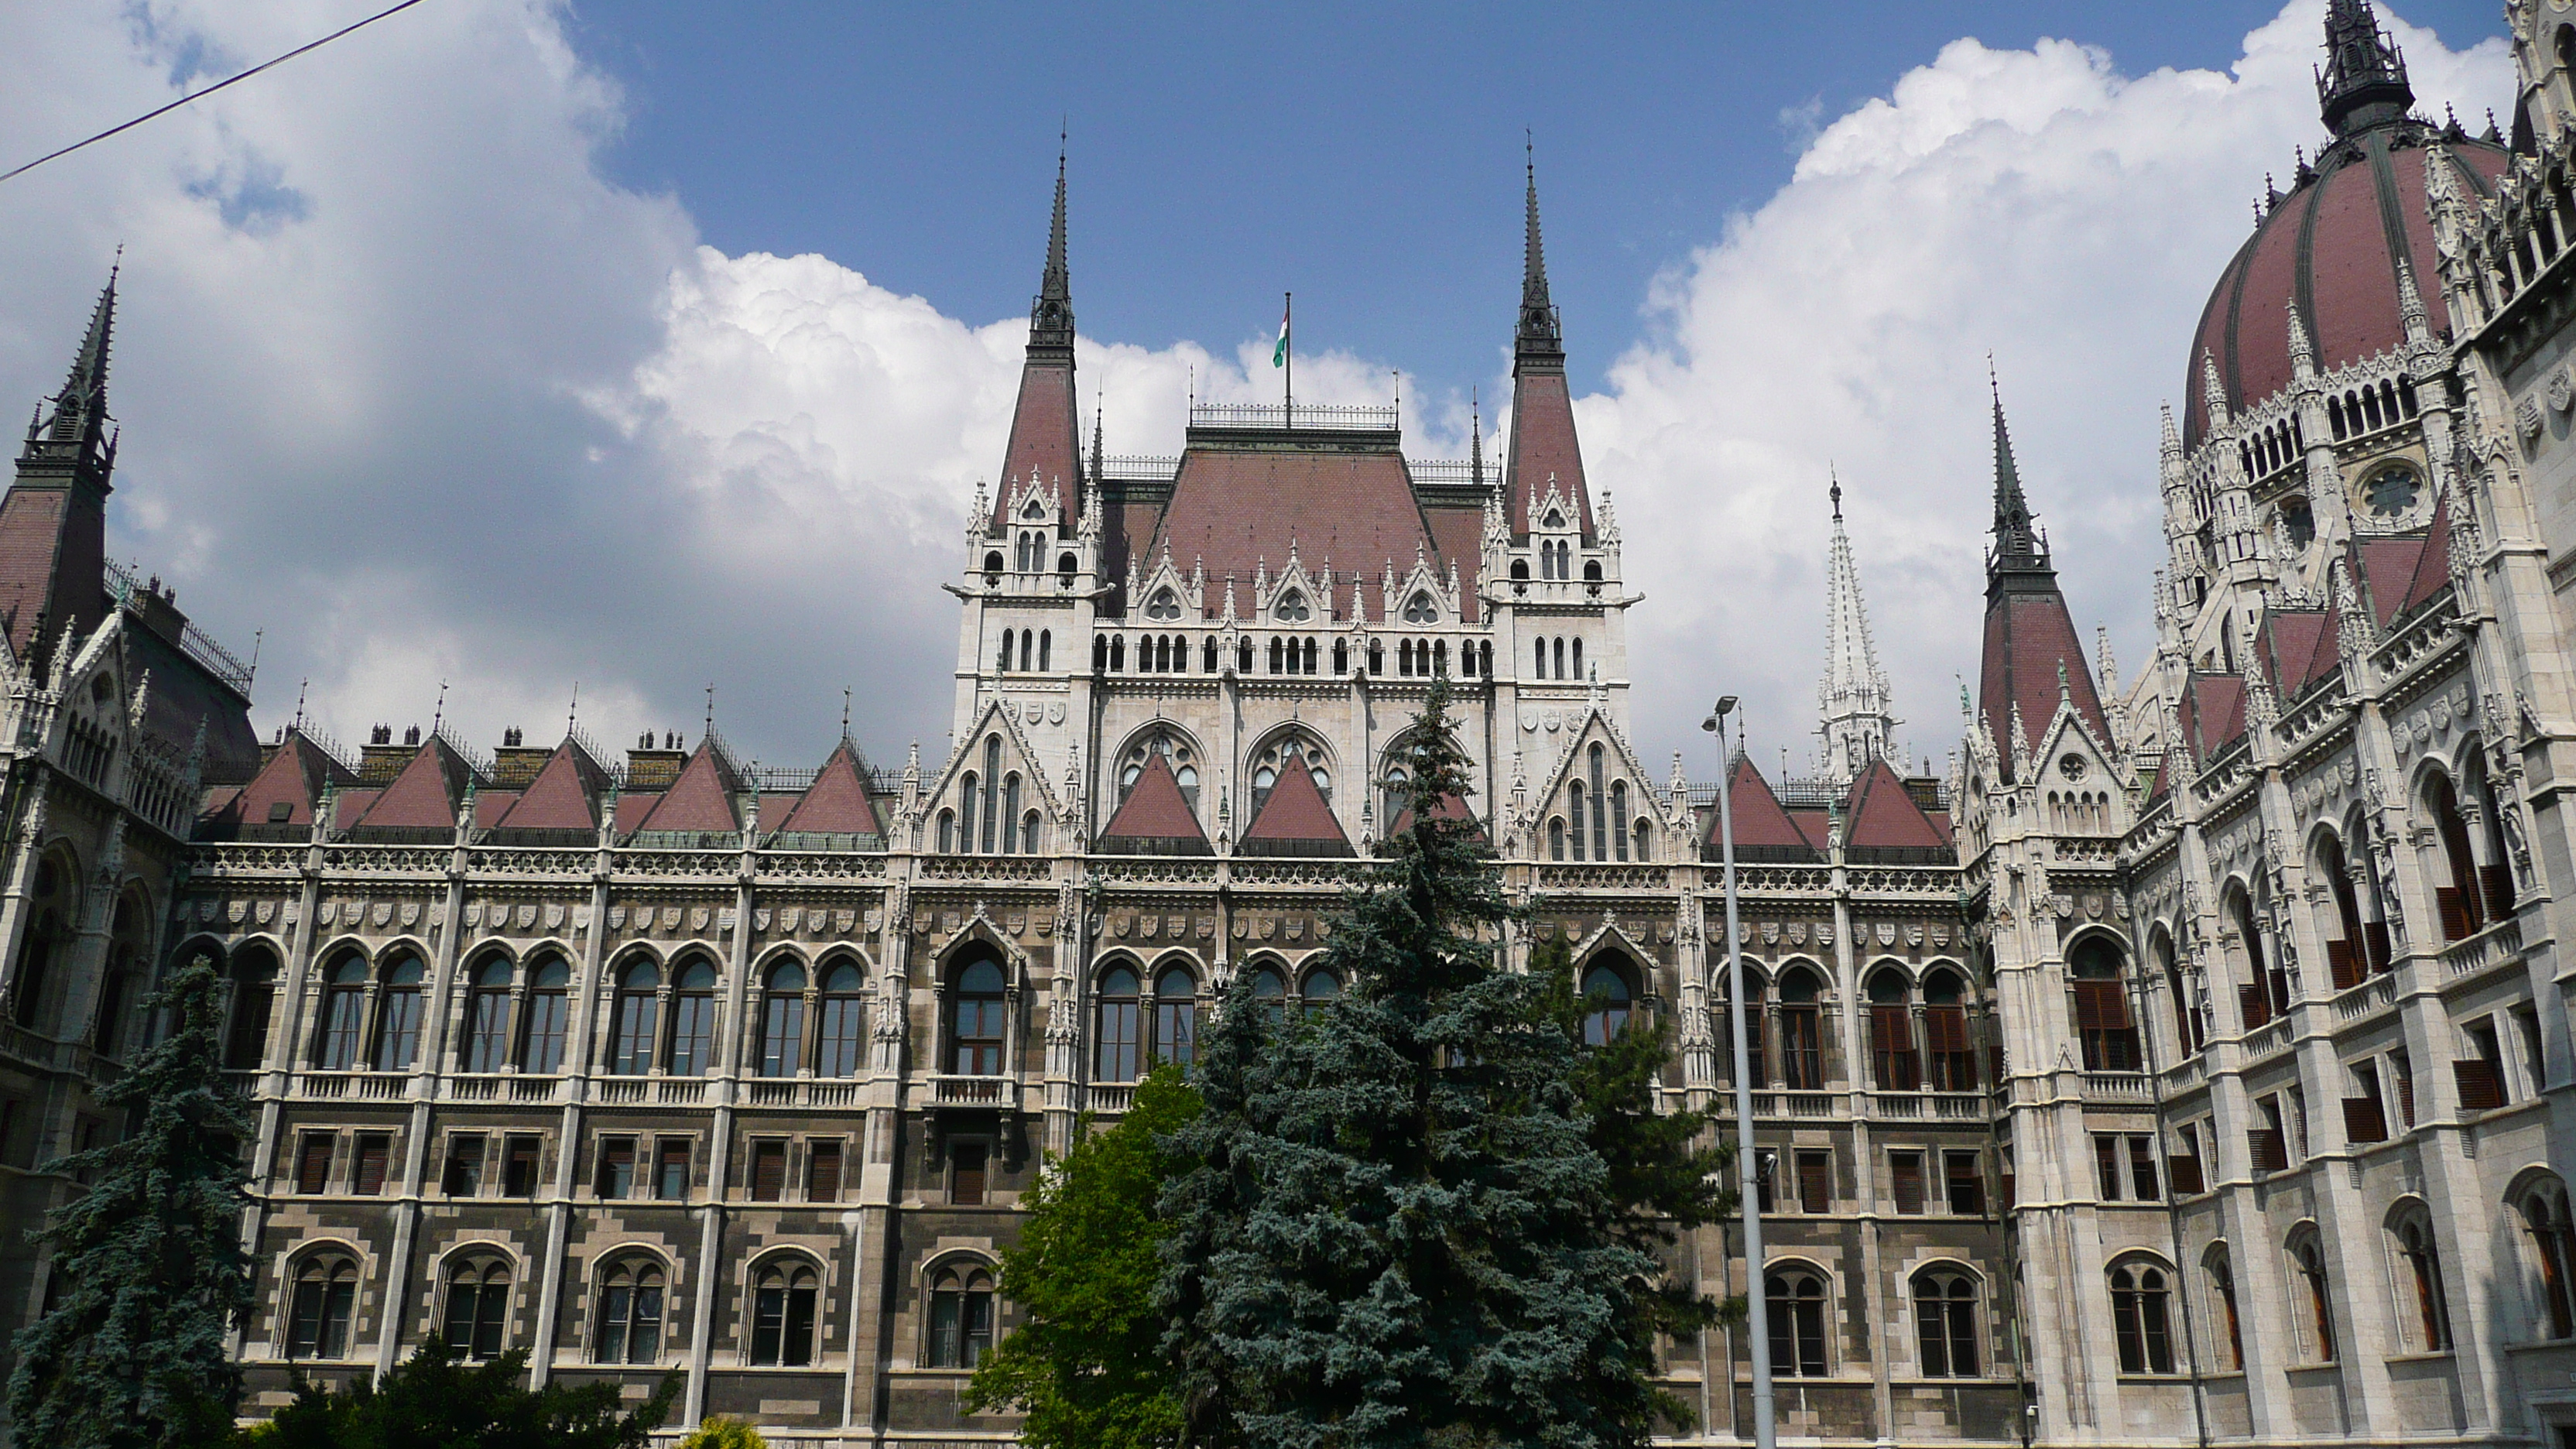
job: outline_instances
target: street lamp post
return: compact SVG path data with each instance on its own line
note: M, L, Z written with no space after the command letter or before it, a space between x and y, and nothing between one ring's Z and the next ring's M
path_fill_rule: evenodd
M1759 1214L1758 1165L1754 1141L1747 1002L1740 946L1737 881L1730 796L1732 760L1727 741L1727 721L1739 702L1734 695L1719 699L1702 728L1717 735L1721 748L1721 770L1717 788L1725 906L1725 937L1728 962L1741 1219L1747 1268L1748 1326L1753 1377L1752 1397L1756 1449L1776 1449L1775 1409L1765 1300L1764 1255Z

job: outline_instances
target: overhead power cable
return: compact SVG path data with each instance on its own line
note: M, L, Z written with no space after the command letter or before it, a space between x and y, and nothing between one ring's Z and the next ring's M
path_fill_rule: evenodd
M5 182L46 163L140 125L166 113L293 59L421 2L417 0L400 0L388 8L201 90L179 98L142 115L0 174L0 182Z

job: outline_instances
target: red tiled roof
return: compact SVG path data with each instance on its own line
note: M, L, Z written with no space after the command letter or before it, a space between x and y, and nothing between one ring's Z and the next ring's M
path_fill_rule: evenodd
M1594 527L1567 379L1561 370L1529 369L1516 375L1506 470L1510 514L1508 526L1516 537L1526 536L1530 526L1529 504L1546 494L1552 476L1561 494L1574 499L1583 537L1593 538Z
M2271 397L2292 380L2287 308L2293 297L2306 297L2315 314L2306 318L2319 372L2325 372L2394 347L2405 339L2390 233L2397 226L2432 330L2439 336L2450 325L2437 275L2424 173L2427 152L2421 146L2389 146L2396 130L2384 127L2330 151L2317 180L2295 188L2263 220L2218 279L2191 345L2185 381L2184 442L2196 448L2208 432L2202 356L2214 357L2231 410ZM2488 195L2510 161L2503 147L2464 138L2444 144L2469 175L2462 189ZM2393 189L2383 184L2379 170L2383 160Z
M2284 701L2297 696L2317 675L2321 645L2324 665L2329 668L2335 663L2332 618L2325 610L2277 610L2267 615L2256 641L2262 663Z
M2099 739L2108 739L2099 702L2083 649L2062 597L2053 587L2043 592L2005 592L1992 599L1986 616L1979 702L2008 778L2012 767L2011 718L2013 706L2018 702L2031 748L2039 749L2058 708L2061 663L2074 707Z
M1238 612L1249 613L1256 604L1249 587L1265 562L1273 579L1286 567L1293 540L1300 558L1316 569L1332 559L1337 569L1375 579L1390 560L1401 571L1411 567L1419 549L1439 561L1422 511L1415 502L1402 456L1392 448L1307 453L1200 446L1185 451L1168 506L1139 563L1159 561L1165 543L1181 567L1203 559L1212 607L1222 609L1223 579L1231 573L1239 583Z
M1810 847L1820 854L1828 850L1830 843L1831 811L1818 809L1804 809L1789 812L1789 816Z
M793 807L780 828L789 832L843 834L882 834L882 826L859 771L860 761L854 745L845 737L826 760L814 782Z
M1945 849L1951 843L1914 801L1904 782L1883 758L1874 760L1853 783L1847 800L1848 844L1852 849Z
M1319 790L1301 756L1292 755L1254 818L1247 826L1241 838L1246 849L1265 843L1338 846L1338 854L1350 853L1349 841Z
M475 802L475 826L479 829L493 828L521 798L520 791L486 790L478 793Z
M374 806L358 824L361 829L453 830L457 823L457 808L471 770L440 735L433 733L377 799Z
M640 828L643 821L649 817L662 798L661 792L628 790L621 793L616 800L614 827L619 836L627 835Z
M1810 840L1782 807L1771 787L1746 755L1738 755L1730 775L1728 800L1734 841L1739 850L1760 849L1797 851L1820 849L1820 842ZM1715 809L1710 811L1704 842L1713 847L1721 845L1721 817Z
M2183 740L2198 761L2207 761L2243 735L2246 725L2246 684L2242 675L2194 672L2187 681L2176 714Z
M1033 477L1046 486L1062 481L1065 520L1072 522L1079 514L1081 481L1073 366L1069 358L1061 363L1033 358L1025 362L999 486L994 491L991 525L1000 528L1013 481L1025 482Z
M568 739L559 745L520 797L511 812L499 822L501 828L545 830L597 830L597 801L607 776L578 745Z
M2422 551L2411 581L2400 605L2399 612L2404 613L2433 598L2449 587L2450 524L2448 498L2447 494L2438 497Z
M707 833L737 832L742 828L733 797L738 785L728 761L724 760L712 739L704 739L640 825L640 830Z
M257 774L225 803L217 818L224 825L256 825L277 824L308 827L325 781L346 786L356 778L338 765L324 751L308 742L300 732L291 730ZM290 807L283 820L270 821L271 805L283 801Z
M1477 818L1464 799L1456 794L1444 794L1438 798L1434 817L1474 824ZM1411 806L1401 809L1387 831L1388 836L1401 835L1410 830L1415 818Z
M1460 571L1460 602L1464 622L1473 623L1480 619L1481 601L1479 596L1483 510L1478 508L1425 507L1423 512L1431 531L1437 556L1456 562Z
M1206 838L1163 756L1156 752L1150 756L1133 789L1100 834L1102 839L1160 840L1195 840L1203 845Z
M336 817L331 823L333 831L346 831L361 821L383 792L378 789L352 789L342 791L334 797L336 804Z
M2384 627L2403 610L2425 550L2425 537L2421 534L2360 540L2354 545L2359 564L2356 581L2367 596L2375 620Z

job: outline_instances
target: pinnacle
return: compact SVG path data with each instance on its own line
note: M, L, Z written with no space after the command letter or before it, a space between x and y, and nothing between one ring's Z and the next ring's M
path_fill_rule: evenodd
M1527 164L1524 291L1515 350L1523 354L1559 354L1563 351L1560 328L1547 282L1533 157Z

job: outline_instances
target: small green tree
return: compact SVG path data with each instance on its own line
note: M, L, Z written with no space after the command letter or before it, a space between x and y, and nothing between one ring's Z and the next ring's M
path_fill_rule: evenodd
M60 1287L56 1307L18 1337L7 1397L15 1443L33 1449L135 1449L208 1443L227 1434L243 1387L227 1346L227 1330L251 1303L250 1263L241 1243L241 1212L248 1204L240 1147L251 1131L222 1083L218 1035L218 979L211 966L197 959L175 972L156 999L169 1033L137 1056L127 1073L98 1094L100 1105L125 1114L133 1129L123 1140L51 1164L92 1184L54 1214L39 1236L52 1247L51 1281Z
M1022 1324L977 1369L967 1397L976 1410L1012 1409L1026 1415L1019 1440L1030 1449L1161 1449L1174 1443L1183 1417L1170 1365L1158 1348L1165 1327L1152 1298L1162 1265L1157 1248L1169 1229L1156 1213L1157 1199L1177 1163L1162 1141L1198 1116L1199 1098L1176 1067L1163 1066L1140 1082L1127 1116L1105 1131L1084 1134L1063 1159L1050 1163L1029 1199L1018 1246L1002 1250L1001 1289L1025 1314Z
M676 1449L768 1449L767 1442L754 1426L746 1421L726 1416L711 1416L679 1441Z
M251 1449L558 1449L644 1449L682 1390L683 1376L677 1368L666 1373L652 1398L629 1408L615 1382L527 1387L527 1352L515 1349L480 1364L465 1362L462 1351L434 1335L377 1384L362 1376L344 1389L301 1383L293 1401L242 1438Z
M1333 924L1323 958L1350 983L1337 1005L1274 1026L1241 979L1204 1047L1197 1076L1205 1111L1172 1139L1190 1163L1162 1198L1173 1225L1158 1297L1169 1319L1163 1347L1179 1369L1191 1443L1309 1449L1540 1444L1565 1449L1643 1445L1669 1402L1651 1386L1656 1363L1638 1333L1643 1287L1661 1278L1654 1255L1606 1226L1619 1212L1611 1170L1593 1144L1579 1080L1579 1037L1548 982L1502 968L1494 945L1514 911L1477 830L1439 807L1470 792L1466 761L1449 728L1446 682L1436 681L1401 758L1413 821Z

